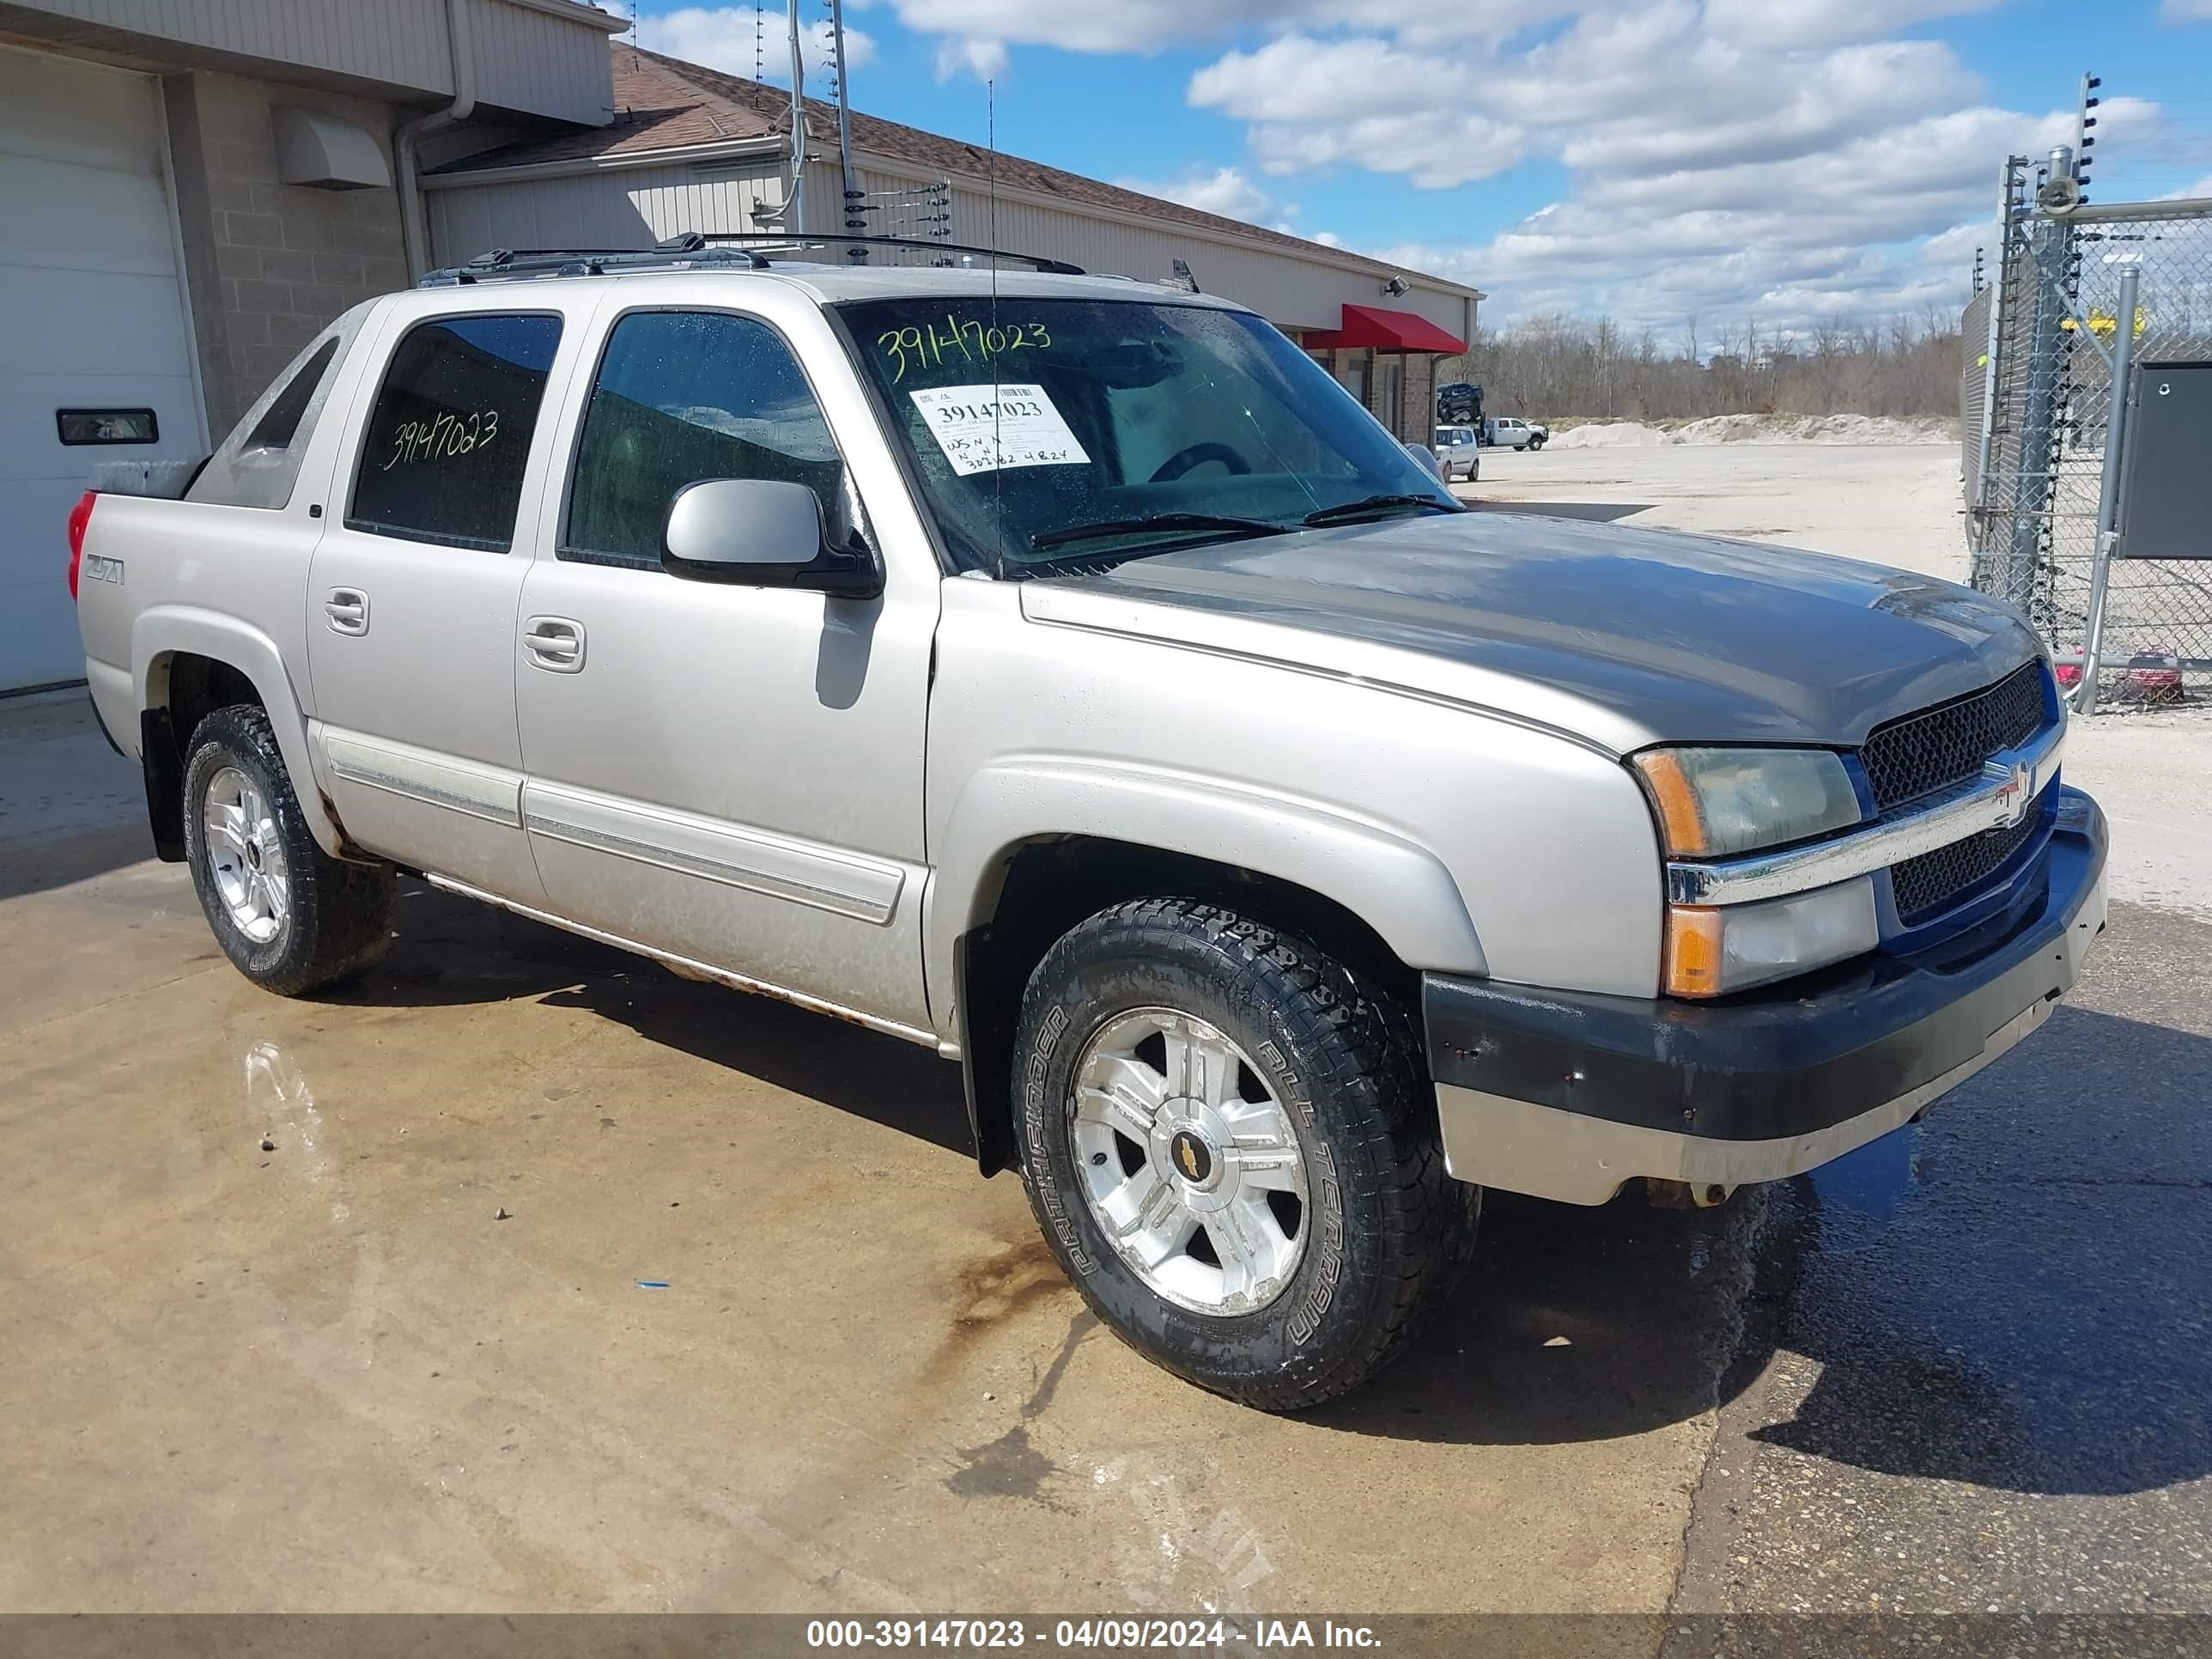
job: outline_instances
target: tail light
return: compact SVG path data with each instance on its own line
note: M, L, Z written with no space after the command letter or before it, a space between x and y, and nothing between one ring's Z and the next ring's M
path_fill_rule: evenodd
M77 599L83 544L96 499L96 491L86 490L68 514L67 524L70 559L68 575L69 589L73 602Z

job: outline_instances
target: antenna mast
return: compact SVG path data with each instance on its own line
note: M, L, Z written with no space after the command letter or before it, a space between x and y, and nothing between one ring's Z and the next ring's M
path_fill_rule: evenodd
M855 205L861 195L854 167L850 125L850 103L843 19L843 0L827 0L831 33L832 72L834 76L842 191L848 232L865 228L854 221ZM864 246L848 246L848 257L853 263L866 263L869 251Z
M1005 526L1003 502L1004 459L1001 442L1001 359L998 353L988 354L992 369L994 539L997 576L1006 580ZM998 156L995 141L995 78L987 78L987 149L988 159L990 247L997 249ZM988 257L990 334L999 333L999 306L998 258L994 253Z
M805 102L802 32L799 0L788 0L787 13L791 64L792 169L789 223L793 233L804 235L806 227L805 201L803 179L807 139Z

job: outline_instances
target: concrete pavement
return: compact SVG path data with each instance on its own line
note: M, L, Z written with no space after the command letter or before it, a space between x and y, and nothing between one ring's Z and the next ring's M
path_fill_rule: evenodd
M2115 825L2113 924L2084 984L2043 1032L1904 1132L1805 1182L1697 1214L1492 1200L1476 1276L1430 1340L1366 1392L1297 1420L1246 1413L1158 1374L1091 1324L1042 1249L1012 1181L974 1177L955 1071L927 1054L410 885L386 963L342 996L289 1003L253 991L217 953L179 869L149 862L137 787L73 696L0 702L0 1609L1617 1611L1642 1618L1578 1632L1653 1650L1668 1613L1943 1610L2212 1611L2211 1278L2200 1265L2212 1178L2208 725L2198 714L2108 716L2075 729L2067 775L2097 791ZM1742 459L1828 470L1826 506L1754 478L1737 506L1696 450L1545 453L1520 486L1595 513L1840 544L1867 528L1833 521L1856 498L1920 504L1881 532L1940 563L1939 458L1761 448ZM1569 460L1638 471L1543 483L1534 471Z
M679 980L649 963L410 884L392 955L362 986L323 1001L283 1001L252 989L216 953L179 866L133 861L88 875L85 826L0 843L14 896L0 902L0 1352L1 1609L1587 1609L1659 1613L1672 1593L1733 1316L1747 1212L1574 1212L1500 1200L1488 1214L1482 1268L1437 1333L1377 1387L1316 1416L1274 1419L1205 1395L1149 1367L1094 1325L1049 1261L1013 1180L979 1181L967 1156L957 1073L925 1051L777 1004ZM82 793L127 801L131 776L67 704L0 704L0 770L13 823L40 821L12 793L66 749Z

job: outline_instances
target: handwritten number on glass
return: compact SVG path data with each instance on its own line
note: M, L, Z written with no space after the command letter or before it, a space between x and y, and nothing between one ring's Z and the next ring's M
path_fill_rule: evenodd
M1053 337L1042 323L1018 323L994 327L981 321L960 322L949 312L941 328L936 323L887 331L877 337L878 349L895 365L894 385L902 381L909 367L926 368L991 359L1024 349L1050 349Z
M392 452L380 471L389 471L400 465L465 455L495 441L499 432L499 413L495 409L476 411L445 413L430 421L412 421L401 423L393 433Z

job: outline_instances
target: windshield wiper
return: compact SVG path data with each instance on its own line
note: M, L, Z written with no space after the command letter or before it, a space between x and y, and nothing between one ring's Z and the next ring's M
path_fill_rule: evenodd
M1079 524L1041 532L1031 538L1031 549L1040 551L1079 541L1120 534L1170 533L1188 532L1216 532L1248 536L1284 533L1291 526L1269 520L1200 514L1176 512Z
M1431 495L1411 494L1380 494L1320 509L1306 515L1301 522L1307 526L1319 526L1351 522L1400 507L1422 507L1438 512L1450 513L1465 510L1458 507L1449 506Z

